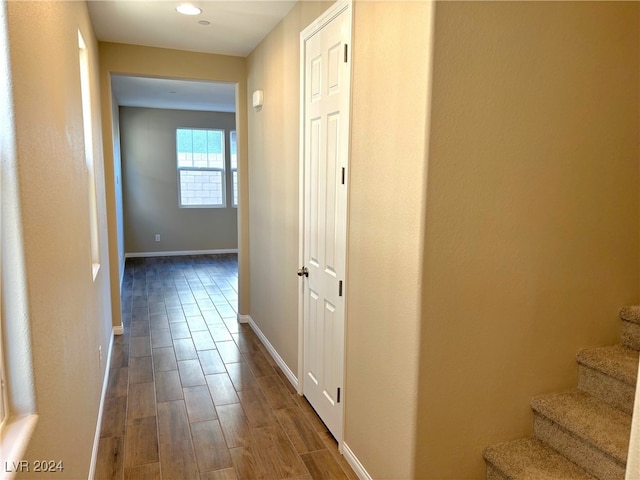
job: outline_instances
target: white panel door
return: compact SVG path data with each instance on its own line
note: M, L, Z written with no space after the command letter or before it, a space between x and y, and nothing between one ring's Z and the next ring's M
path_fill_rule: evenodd
M303 209L303 268L300 272L304 283L302 291L303 339L303 393L337 440L342 441L344 356L347 195L347 169L348 165L350 64L347 51L351 36L351 17L350 4L339 4L301 34L303 103L302 107Z

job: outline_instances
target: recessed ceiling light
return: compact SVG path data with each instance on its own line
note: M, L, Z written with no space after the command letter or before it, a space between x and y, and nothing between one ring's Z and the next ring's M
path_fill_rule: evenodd
M187 15L198 15L202 13L201 9L191 4L186 3L184 4L179 5L181 6L176 7L176 12L177 11L182 14Z
M206 20L201 20L197 22L201 25L202 25L206 26L211 24L211 22Z

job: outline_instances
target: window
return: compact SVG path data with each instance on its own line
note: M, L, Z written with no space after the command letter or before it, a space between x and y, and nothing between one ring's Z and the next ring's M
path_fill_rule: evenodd
M195 207L206 208L226 206L225 185L225 146L223 130L190 129L177 129L176 141L177 145L177 160L179 191L179 207Z
M22 459L36 424L37 420L30 338L30 320L28 308L22 229L23 225L19 207L18 156L16 150L16 127L8 42L6 2L0 2L0 70L7 73L0 76L0 114L4 120L0 124L0 175L3 179L0 189L0 212L2 228L0 234L0 414L0 458L5 466ZM2 478L12 477L5 473Z
M79 60L80 64L80 78L83 125L85 155L87 171L88 192L89 196L88 201L90 225L90 229L92 265L92 274L94 282L101 265L100 264L97 199L93 147L92 122L91 95L89 69L89 60L87 48L80 31L78 31Z
M237 208L238 205L238 187L237 164L237 144L236 131L230 131L230 161L232 177L232 205Z

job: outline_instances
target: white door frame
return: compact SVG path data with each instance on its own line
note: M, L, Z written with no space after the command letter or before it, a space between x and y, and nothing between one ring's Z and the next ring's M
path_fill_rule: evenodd
M305 194L304 184L305 180L305 61L305 44L307 40L342 13L347 11L350 34L348 49L350 75L348 80L349 106L351 106L351 80L353 69L352 55L353 33L353 0L339 0L300 33L300 90L299 145L299 229L298 266L303 267L305 260L304 242L305 228L304 208ZM299 282L298 297L298 372L297 393L302 396L304 392L304 335L304 291L305 285L304 280ZM349 148L345 180L347 203L347 219L345 233L345 256L344 333L344 348L343 371L346 364L346 335L348 294L349 290L348 271L348 240L349 210L348 206L349 190L349 174L350 146ZM350 128L351 112L347 112L345 128L349 131L348 136L350 138ZM344 403L346 400L346 376L343 375L344 386L342 394ZM342 451L343 435L339 435L339 450ZM341 430L344 432L344 416Z

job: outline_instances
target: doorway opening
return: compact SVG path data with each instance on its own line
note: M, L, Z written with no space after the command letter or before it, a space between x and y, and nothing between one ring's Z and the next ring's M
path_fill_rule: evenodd
M120 288L124 277L126 258L168 257L190 255L237 254L240 248L238 210L241 199L239 194L238 151L237 84L230 83L111 74L113 110L115 202Z
M347 246L349 151L349 136L351 65L349 53L351 42L352 11L350 2L340 2L331 7L300 34L301 67L300 186L300 262L302 266L298 273L302 280L302 286L299 292L299 388L339 443L343 441L345 388L344 384L347 276Z

